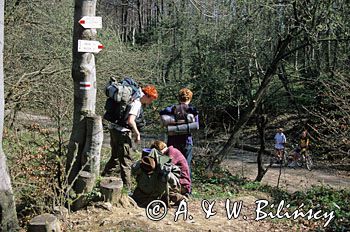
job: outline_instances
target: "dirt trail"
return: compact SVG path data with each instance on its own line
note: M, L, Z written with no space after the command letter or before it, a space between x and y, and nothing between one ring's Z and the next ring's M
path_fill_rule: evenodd
M280 184L279 186L290 192L309 189L313 185L328 185L336 189L346 188L350 188L350 173L346 172L342 172L325 167L324 165L320 166L316 166L311 172L304 168L295 167L297 168L282 167L281 173ZM257 174L256 153L239 150L235 150L234 154L226 159L221 165L233 174L245 177L249 179L254 180ZM277 186L278 177L280 170L279 165L272 165L264 177L262 182L273 186ZM270 165L269 164L270 157L264 157L263 162L266 166Z
M214 232L229 231L253 231L257 232L274 231L297 231L298 229L304 231L309 231L308 226L301 223L296 223L292 220L276 220L272 221L267 219L255 221L255 202L256 198L252 196L241 196L231 200L233 201L243 201L242 211L236 219L232 218L228 220L225 207L225 202L219 199L212 208L217 214L207 219L202 209L200 200L189 200L188 205L188 213L186 221L181 213L176 222L174 220L176 208L171 208L163 219L159 221L152 221L146 215L146 210L142 208L135 209L131 208L126 209L114 207L109 211L93 207L69 215L68 223L63 226L69 231L150 231L154 232L173 231L200 231ZM312 224L315 222L311 221L306 223ZM318 222L322 224L323 220Z
M327 166L318 164L316 161L315 167L312 171L308 171L305 167L300 168L298 167L294 168L282 167L279 186L290 192L301 191L307 190L309 188L313 185L328 185L336 189L346 188L350 188L350 172L338 171ZM245 177L251 180L254 180L257 174L256 153L236 149L233 155L229 156L222 164L222 166L233 174ZM272 165L264 177L262 183L264 183L273 186L277 186L278 177L280 170L279 165ZM142 147L146 147L154 140L159 138L159 136L150 136L145 135L142 140L142 144L136 145L136 148L140 151ZM109 146L109 135L107 132L104 136L104 146ZM270 157L263 156L263 162L267 167L270 161Z

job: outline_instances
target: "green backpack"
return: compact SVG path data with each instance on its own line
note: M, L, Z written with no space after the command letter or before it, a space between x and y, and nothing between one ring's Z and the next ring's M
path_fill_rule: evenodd
M180 185L179 180L181 173L180 168L175 165L171 164L171 158L165 155L161 155L160 152L155 149L152 149L148 156L149 156L155 159L157 164L156 169L152 174L148 175L141 170L139 175L137 177L137 187L140 188L143 193L147 194L156 198L160 197L167 192L167 183L172 187Z

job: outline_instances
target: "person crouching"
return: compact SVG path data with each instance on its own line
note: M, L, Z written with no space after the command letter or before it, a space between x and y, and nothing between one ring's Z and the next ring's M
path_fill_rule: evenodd
M151 148L154 148L161 152L162 154L170 157L172 164L173 164L179 167L181 171L181 175L179 179L181 187L180 193L188 197L190 195L191 191L191 183L190 172L188 164L186 159L183 155L180 150L177 149L172 146L167 147L167 146L164 141L157 140L156 139L151 146Z

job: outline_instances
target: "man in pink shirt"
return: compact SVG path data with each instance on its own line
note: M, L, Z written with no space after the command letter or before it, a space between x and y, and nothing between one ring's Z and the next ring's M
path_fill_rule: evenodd
M154 148L161 152L163 155L167 155L171 158L171 162L175 165L179 167L181 171L181 175L179 180L181 185L181 194L183 195L187 195L191 193L191 181L189 167L186 159L182 153L177 149L172 146L167 147L167 145L162 141L157 140L152 144L151 148Z

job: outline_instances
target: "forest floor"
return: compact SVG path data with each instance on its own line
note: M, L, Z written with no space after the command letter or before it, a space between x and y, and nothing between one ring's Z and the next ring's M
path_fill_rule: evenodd
M242 210L237 219L229 219L225 207L225 199L215 199L214 195L210 202L216 201L212 209L218 213L208 219L202 206L202 199L194 198L189 198L187 215L180 214L177 221L174 220L178 208L170 208L165 217L159 221L152 221L146 214L146 209L142 208L132 208L112 207L104 209L100 207L90 206L86 209L69 215L65 226L68 231L165 231L170 229L172 231L276 231L315 231L316 228L325 223L325 220L317 221L282 219L278 220L274 219L266 219L255 222L257 204L254 202L260 199L270 199L267 194L260 192L241 192L231 198L231 203L234 201L242 201L243 205ZM334 187L349 187L350 178L345 176L341 176L317 170L311 172L303 169L285 169L281 177L281 188L285 187L289 190L305 190L313 184L329 184ZM275 186L279 168L271 168L268 173L264 178L263 182ZM226 167L238 170L242 164L242 160L228 159L224 161ZM246 176L254 178L255 165L248 163L243 163ZM285 180L292 178L291 182Z
M269 199L270 195L260 192L249 192L241 191L239 194L232 196L231 201L243 201L242 210L237 218L228 218L225 206L225 199L213 196L208 200L215 203L212 210L217 213L208 219L202 206L203 199L195 198L190 198L187 203L188 208L187 215L181 214L175 222L175 216L178 208L170 208L165 216L162 220L156 221L151 220L146 214L146 209L142 208L103 207L97 206L89 206L86 210L82 210L69 215L64 226L69 231L165 231L169 229L173 231L284 231L313 231L324 224L325 220L310 221L304 220L295 221L290 219L267 219L255 221L257 204L255 202L260 199ZM290 192L307 190L313 185L328 185L335 188L350 188L350 172L337 170L320 165L314 168L316 170L309 171L305 168L298 168L294 169L285 167L281 169L280 188ZM234 154L230 156L222 163L222 167L227 170L232 174L254 180L257 173L256 154L254 153L240 150L235 150ZM267 185L276 186L279 173L279 166L272 166L269 169L262 182ZM269 157L265 157L264 162L267 166L269 162ZM107 136L103 145L107 146L109 142ZM180 207L179 211L185 209Z
M202 207L203 198L197 197L191 197L187 202L188 210L184 210L187 214L180 214L178 221L174 219L178 208L170 208L166 215L162 220L154 221L147 216L145 208L131 207L125 208L117 206L94 204L83 210L64 215L61 219L63 231L165 231L168 229L172 231L314 231L325 223L324 219L314 220L309 220L297 219L296 221L289 219L265 219L256 221L257 200L262 199L270 200L271 196L269 194L259 191L240 191L228 198L232 202L243 201L242 210L237 218L228 218L225 205L226 198L209 195L212 193L202 194L208 196L208 200L215 203L213 210L216 214L207 219L205 211ZM317 163L314 170L310 171L304 168L294 168L282 167L279 185L280 188L289 192L304 191L315 185L328 185L336 189L346 188L350 188L350 173L349 169L339 168L333 163ZM221 167L229 171L232 175L254 180L257 174L256 153L241 150L237 149L223 161ZM280 170L279 166L271 166L261 182L271 186L276 186ZM46 117L37 116L29 114L21 114L20 117L31 123L50 124L50 119ZM109 135L105 134L103 149L106 149L101 161L101 167L109 155ZM145 138L139 146L139 149L148 146L153 139L157 139L159 136ZM269 162L269 157L263 157L263 162L267 167ZM199 154L201 147L197 147L198 151ZM184 209L180 207L179 212Z
M228 219L225 208L225 200L217 200L212 210L218 213L206 220L205 214L201 206L201 200L197 199L190 199L188 202L188 213L186 221L181 213L177 221L174 220L177 208L171 208L163 219L159 221L152 221L146 215L146 210L142 208L122 208L114 207L109 210L98 208L92 206L87 209L69 215L68 220L68 224L64 225L68 231L160 231L165 231L169 230L174 231L248 231L308 231L314 228L313 222L304 221L299 223L288 219L274 220L267 220L255 221L255 201L261 197L253 196L238 196L231 200L238 201L243 201L242 211L237 219Z

